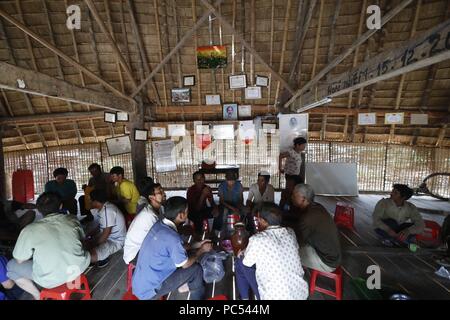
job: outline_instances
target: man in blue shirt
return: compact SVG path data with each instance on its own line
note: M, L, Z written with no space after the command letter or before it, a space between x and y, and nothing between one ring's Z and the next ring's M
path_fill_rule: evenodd
M17 286L16 286L14 281L8 278L7 273L7 267L8 259L4 256L0 256L0 300L14 300L19 299L23 291Z
M133 294L142 300L146 300L151 299L155 300L165 295L174 290L183 288L187 285L190 295L190 300L198 300L203 298L204 294L203 272L201 267L196 261L202 254L211 250L213 245L208 241L204 241L200 244L200 248L189 258L180 236L177 231L177 226L181 225L187 220L188 212L188 204L186 199L182 197L171 197L167 201L164 207L164 218L154 224L144 240L140 250L137 263L132 282Z

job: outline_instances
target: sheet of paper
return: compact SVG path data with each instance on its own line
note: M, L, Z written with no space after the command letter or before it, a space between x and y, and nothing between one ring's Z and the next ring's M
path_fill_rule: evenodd
M240 121L239 126L239 136L241 140L245 140L246 141L255 139L256 132L255 131L255 126L252 120L248 121Z
M172 137L186 136L186 128L185 124L169 124L168 127L168 135Z
M230 124L231 125L214 125L213 130L213 135L215 139L220 140L234 140L235 135L234 134L234 125Z
M174 171L177 169L176 160L175 143L171 140L162 140L158 141L152 141L153 153L153 157L155 161L156 172L165 172Z
M428 125L428 114L411 114L411 124L414 125Z

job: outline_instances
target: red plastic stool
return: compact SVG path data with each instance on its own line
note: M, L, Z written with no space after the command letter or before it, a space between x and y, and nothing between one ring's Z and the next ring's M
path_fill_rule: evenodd
M313 269L311 270L310 289L310 297L315 291L323 293L336 298L336 300L342 300L342 271L341 267L337 267L335 271L331 273L320 271ZM335 292L316 286L316 281L318 276L323 276L335 280Z
M354 229L354 208L346 204L338 202L336 206L334 217L334 221L336 225L342 227L352 230Z
M132 263L131 262L128 264L127 279L127 290L123 296L122 295L122 300L139 300L139 298L135 296L132 292L132 278L133 272L136 266ZM167 300L167 296L163 296L158 300Z
M428 220L424 220L425 226L425 228L422 234L418 235L416 235L416 239L419 241L429 241L438 242L440 237L440 230L441 228L439 224L434 221Z
M225 295L216 295L216 296L206 299L208 300L228 300L228 297Z
M57 300L70 300L71 294L78 293L83 294L82 300L91 300L91 295L90 290L86 276L82 274L74 281L75 283L79 282L79 288L70 288L75 285L73 282L64 284L54 288L48 289L43 289L40 293L40 300L46 300L50 299Z
M122 300L139 300L132 292L132 280L133 270L135 269L135 265L131 263L128 264L127 279L127 290L125 294L123 295Z

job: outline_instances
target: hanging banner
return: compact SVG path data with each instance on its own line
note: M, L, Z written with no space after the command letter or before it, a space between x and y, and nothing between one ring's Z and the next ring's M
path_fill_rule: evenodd
M307 140L308 126L308 114L280 114L279 117L280 145L280 152L285 152L293 146L293 140L297 137L303 137Z
M153 156L155 160L156 172L165 172L174 171L177 169L176 160L175 143L171 140L162 140L158 141L152 141L153 152Z
M204 150L212 144L212 137L210 133L210 130L209 125L202 124L201 120L194 122L194 127L195 129L194 134L195 146L201 150Z

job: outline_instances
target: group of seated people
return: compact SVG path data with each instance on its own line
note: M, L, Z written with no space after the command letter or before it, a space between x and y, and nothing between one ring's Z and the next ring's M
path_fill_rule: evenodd
M164 188L149 176L135 183L124 178L124 168L113 167L107 175L97 163L88 167L92 177L85 188L85 197L79 200L81 213L95 218L99 227L86 233L76 214L76 202L72 201L74 181L67 179L67 170L60 168L54 171L55 182L48 183L36 202L34 213L21 222L21 231L14 248L13 257L9 262L0 256L0 281L7 292L16 284L38 300L41 288L51 288L74 280L92 264L102 267L106 266L111 255L123 249L123 260L136 266L132 281L132 293L140 299L158 299L172 291L189 292L190 299L203 299L205 291L202 266L197 262L201 256L213 250L212 242L204 238L204 220L213 220L213 235L225 234L227 215L238 215L240 220L247 221L246 227L251 234L247 247L238 252L235 262L236 284L241 299L303 299L308 299L308 285L304 278L304 267L331 273L341 264L342 256L338 230L331 216L323 206L315 201L314 191L310 185L301 183L296 176L287 177L286 188L282 191L280 205L274 203L274 191L268 172L260 171L256 183L250 186L247 200L244 206L243 187L235 173L229 172L218 188L219 204L215 203L212 188L205 184L205 175L199 171L193 174L193 184L187 191L186 198L177 196L166 199ZM406 185L395 185L390 198L379 200L373 216L376 231L387 245L399 242L412 243L424 226L417 208L407 201L412 195ZM179 229L190 222L194 225L194 235L203 234L202 240L197 242L183 241ZM257 221L258 229L254 228L253 221Z

